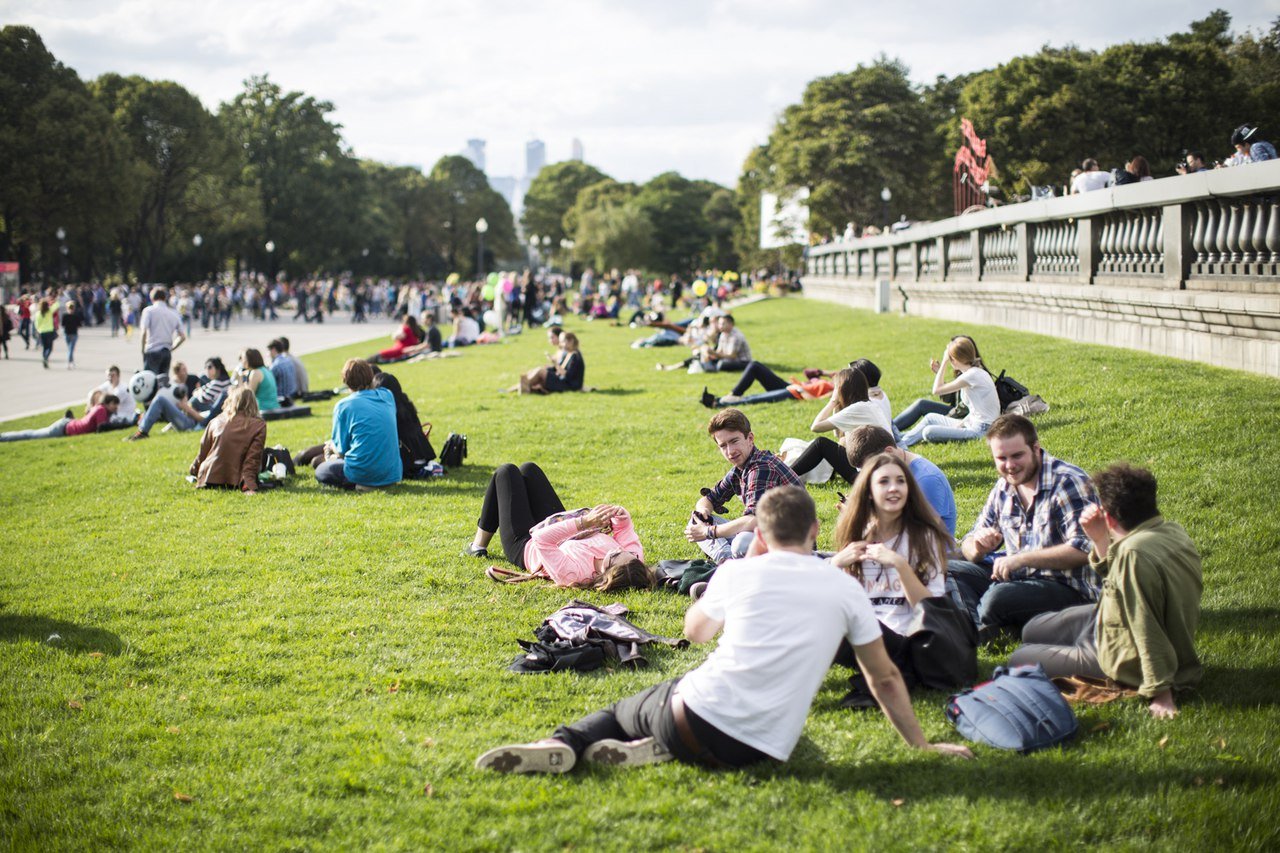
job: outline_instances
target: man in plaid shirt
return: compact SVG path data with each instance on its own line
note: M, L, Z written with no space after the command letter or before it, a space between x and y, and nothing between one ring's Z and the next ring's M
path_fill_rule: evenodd
M947 568L983 638L1003 629L1019 630L1035 615L1097 601L1102 581L1088 565L1090 542L1080 522L1086 508L1097 501L1085 472L1042 451L1034 425L1021 415L1003 415L992 424L986 435L999 476L975 525L960 545L965 560L952 560ZM1005 552L991 561L986 558L1003 544Z
M772 453L756 447L748 419L740 410L730 408L721 411L711 419L707 429L723 456L734 466L717 485L698 500L686 530L687 539L695 543L718 565L726 560L745 556L753 540L756 527L755 508L760 498L768 491L779 486L790 485L803 486L798 477L788 465ZM744 505L744 515L732 522L716 515L716 507L722 506L736 494Z

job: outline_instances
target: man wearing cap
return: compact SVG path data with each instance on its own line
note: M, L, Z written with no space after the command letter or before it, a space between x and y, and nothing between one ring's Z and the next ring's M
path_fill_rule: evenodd
M548 740L489 749L476 760L477 768L507 773L568 772L581 759L597 763L632 766L674 759L715 769L742 767L770 760L786 762L800 737L811 703L842 640L848 640L886 717L910 746L968 758L970 750L957 744L929 744L919 726L900 673L885 652L880 627L861 584L812 554L819 530L814 503L802 486L774 489L762 498L758 510L760 535L748 559L736 561L712 577L704 595L687 610L683 630L690 642L705 643L720 635L718 646L701 666L679 679L662 682L555 731Z

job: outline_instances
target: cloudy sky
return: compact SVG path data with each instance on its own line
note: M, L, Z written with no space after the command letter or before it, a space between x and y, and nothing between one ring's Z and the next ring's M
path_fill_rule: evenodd
M468 137L487 139L490 175L522 175L525 141L545 139L549 163L568 158L572 138L582 139L588 161L619 179L642 181L667 169L732 185L751 146L764 141L780 109L799 99L807 80L872 61L880 52L904 60L917 82L989 67L1047 44L1101 48L1118 41L1155 39L1180 30L1218 5L1169 0L1047 2L1043 0L972 2L857 2L850 0L405 0L399 3L275 0L0 0L0 23L32 25L57 57L87 79L109 71L177 81L198 95L211 110L234 96L247 76L266 73L280 85L332 101L348 142L360 157L429 168L442 155L461 152ZM1241 0L1230 9L1235 29L1264 28L1280 14L1280 0Z

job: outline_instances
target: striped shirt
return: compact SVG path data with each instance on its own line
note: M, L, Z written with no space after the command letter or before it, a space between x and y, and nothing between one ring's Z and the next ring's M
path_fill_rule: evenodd
M230 388L231 382L230 378L225 379L214 379L209 381L198 389L192 394L191 401L193 404L197 403L212 404L219 396Z

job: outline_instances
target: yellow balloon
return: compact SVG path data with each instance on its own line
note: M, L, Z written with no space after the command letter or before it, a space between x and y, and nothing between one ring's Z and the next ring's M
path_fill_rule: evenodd
M693 282L692 289L696 296L701 297L706 295L708 287L706 281L699 279Z
M445 282L450 285L457 284L460 280L460 274L456 272L449 274Z

